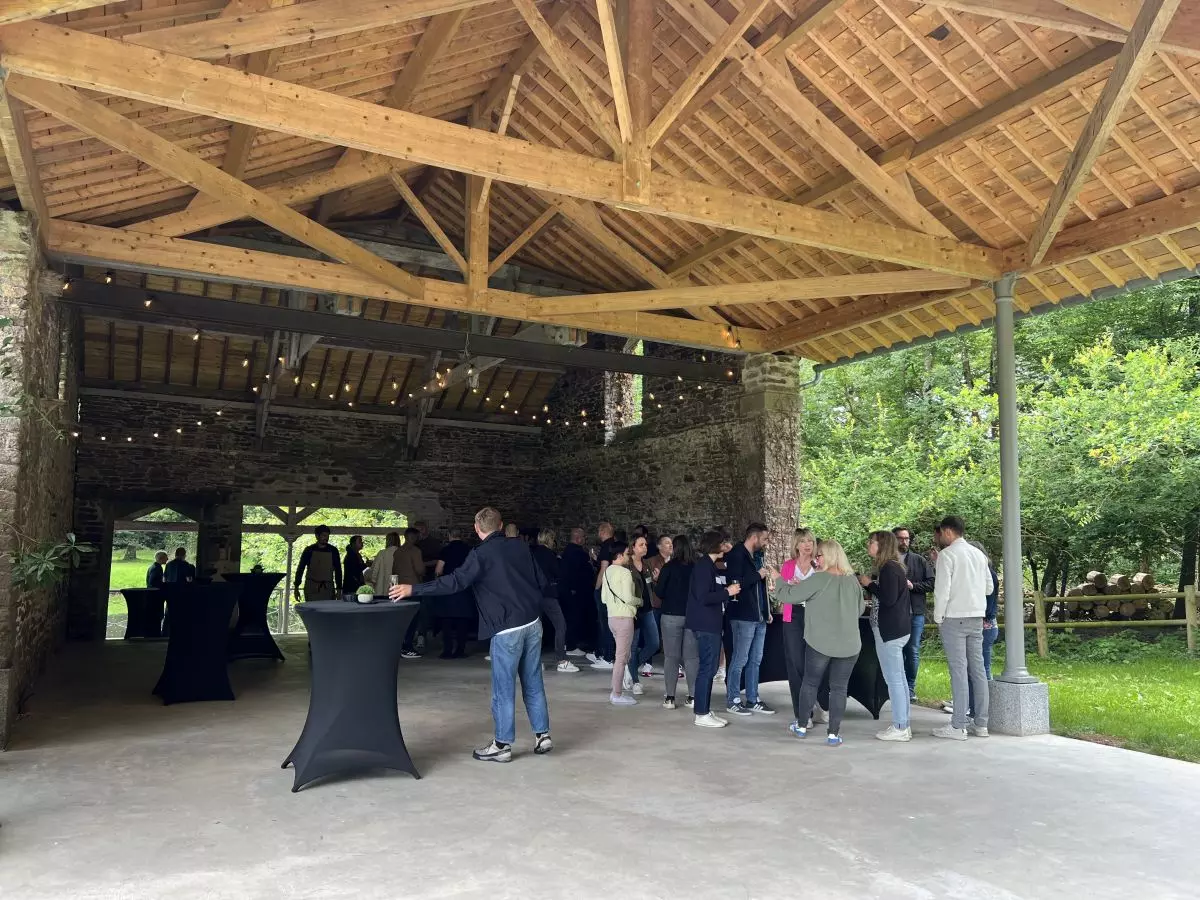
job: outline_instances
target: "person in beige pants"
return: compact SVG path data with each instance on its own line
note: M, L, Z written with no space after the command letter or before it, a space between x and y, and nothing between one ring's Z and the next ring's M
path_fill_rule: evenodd
M615 644L615 656L612 673L610 703L619 706L631 706L637 703L634 697L623 693L623 678L630 660L635 629L636 616L642 602L641 592L636 588L633 574L629 568L628 544L613 541L610 545L613 561L604 571L601 584L601 598L607 610L609 627L613 635Z

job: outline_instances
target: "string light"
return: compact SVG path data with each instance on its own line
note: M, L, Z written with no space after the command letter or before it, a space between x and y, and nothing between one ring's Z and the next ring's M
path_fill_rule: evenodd
M392 384L392 389L394 390L398 390L399 386L397 381L393 381Z
M114 280L114 276L111 271L107 271L103 276L103 280L106 285L112 284Z
M651 401L655 400L655 395L652 393L648 393L648 397Z
M77 438L81 435L79 431L73 431L72 430L71 435L73 438Z
M333 393L331 393L328 395L331 400L335 399L335 394Z
M585 410L581 410L580 415L581 417L586 418L587 414L586 408Z
M548 412L548 405L544 405L542 409L543 414L544 413Z
M223 415L223 411L221 410L217 410L216 413L217 416L221 416Z
M501 403L499 408L502 410L505 409L505 404L503 403Z
M300 382L300 376L298 375L294 377L293 382L298 385Z
M154 432L153 435L154 438L159 438L160 436L159 432Z
M353 407L354 405L353 401L348 401L347 405L349 406L347 407Z
M258 386L254 386L252 389L252 390L254 393L258 393L259 392L259 388Z
M681 393L678 397L678 400L683 401L684 399L684 397Z
M683 380L682 376L678 375L676 376L678 382L682 382Z
M242 367L248 367L249 363L249 362L248 358L244 358L241 363Z
M150 308L152 304L153 297L149 297L144 300L144 308Z
M196 423L197 427L203 427L203 423L201 420L197 420Z
M200 333L199 332L195 332L192 336L193 343L194 342L199 341L200 337Z
M133 442L133 437L129 436L126 438L127 442Z
M70 278L64 276L64 278L60 289L64 292L68 291L70 288L72 283Z
M176 433L178 434L182 434L183 433L183 429L181 427L177 427L176 429Z
M703 362L707 362L707 357L705 354L701 354L701 361Z
M311 382L310 384L311 388L316 389L318 386L317 382Z
M734 377L734 373L731 369L726 371L726 376L730 378Z
M504 397L505 399L509 398L510 394L510 393L507 389L504 393Z
M349 383L348 382L344 384L343 390L347 392L350 391L351 387Z
M107 440L106 436L101 435L100 438L101 441L105 441Z
M270 381L271 377L272 376L268 373L263 376L266 381Z
M411 399L415 398L414 397L414 394L411 392L408 393L408 398Z
M390 401L390 405L396 406L396 400L394 399Z

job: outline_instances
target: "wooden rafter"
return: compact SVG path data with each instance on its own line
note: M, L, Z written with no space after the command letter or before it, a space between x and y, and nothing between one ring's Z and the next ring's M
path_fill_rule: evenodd
M474 126L486 119L495 108L505 97L513 78L525 74L542 52L542 46L535 34L530 34L514 53L480 98L473 103L469 117L470 124ZM546 22L553 30L563 21L573 8L573 0L558 0L545 15Z
M400 193L405 202L422 223L445 253L449 256L465 277L468 273L468 265L466 260L433 216L400 174L391 172L389 178L396 191Z
M0 7L0 25L27 20L36 19L83 10L105 5L108 0L6 0Z
M64 261L142 270L147 268L189 276L290 288L322 294L367 297L390 302L413 303L427 308L524 318L530 296L491 288L474 300L467 285L420 278L424 291L420 298L412 298L347 265L186 240L181 240L52 219L46 231L47 252ZM569 321L555 316L537 317L535 321L682 344L729 349L731 345L729 330L715 324L650 313L603 313L569 317ZM737 338L749 353L766 348L766 334L754 329L738 329Z
M1180 0L1144 0L1142 8L1101 94L1094 107L1028 245L1028 266L1036 266L1046 254L1086 177L1090 174L1098 156L1115 128L1126 103L1151 60L1159 42L1179 5Z
M484 180L478 176L468 176L464 200L466 247L468 265L467 280L472 299L483 296L488 288L489 239L491 212L489 203L483 195Z
M632 117L625 73L625 65L622 55L615 13L611 0L596 0L596 7L614 101L619 134L623 145L628 145L632 140Z
M556 215L558 211L556 207L551 206L540 214L503 250L490 262L488 269L488 276L494 274L514 255L540 232Z
M11 95L6 81L0 81L0 142L22 207L32 215L35 228L39 231L50 219L43 190L38 173L25 117L24 104Z
M361 247L308 219L288 207L104 106L88 99L75 89L14 75L8 79L8 88L26 102L180 180L212 196L221 197L241 207L242 211L305 244L359 269L396 290L418 297L424 288L419 280Z
M504 102L496 129L496 134L503 136L507 131L520 83L520 75L514 75ZM476 203L476 210L482 213L488 203L493 179L484 176Z
M956 276L907 270L854 275L793 279L714 286L673 287L664 289L562 297L531 301L527 309L534 315L570 315L603 311L669 310L704 303L720 303L724 305L793 301L797 300L967 288L972 280Z
M37 78L46 78L289 133L333 142L390 157L431 164L604 203L627 205L666 216L916 267L987 279L997 276L997 256L987 249L866 221L851 222L843 217L712 185L654 173L649 182L649 201L631 200L621 189L621 165L400 111L386 110L367 103L229 70L206 62L169 56L106 39L39 23L23 23L0 29L0 61L9 69ZM72 64L86 52L87 68Z

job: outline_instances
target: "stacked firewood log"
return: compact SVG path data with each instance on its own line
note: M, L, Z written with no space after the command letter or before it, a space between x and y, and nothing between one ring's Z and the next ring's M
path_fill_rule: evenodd
M1089 572L1083 582L1069 589L1060 604L1064 605L1070 619L1095 620L1120 619L1168 619L1173 614L1175 603L1174 599L1139 596L1157 593L1153 574L1140 572L1133 575L1111 574L1093 570Z

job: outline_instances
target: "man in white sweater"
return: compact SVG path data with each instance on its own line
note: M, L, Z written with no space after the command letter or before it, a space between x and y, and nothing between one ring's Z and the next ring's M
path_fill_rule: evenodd
M982 630L991 579L986 556L963 539L964 521L956 516L947 516L940 524L939 538L942 546L936 561L934 619L938 623L948 665L952 691L953 713L951 723L933 731L935 737L966 741L969 724L972 735L987 737L989 688L983 663ZM974 688L976 700L975 718L968 721L969 689Z

